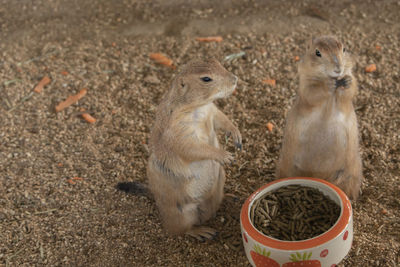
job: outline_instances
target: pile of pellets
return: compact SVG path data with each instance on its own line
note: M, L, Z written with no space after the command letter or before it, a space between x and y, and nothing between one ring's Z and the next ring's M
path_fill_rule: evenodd
M267 193L256 200L251 207L250 214L251 221L257 230L268 236L281 240L290 241L296 241L308 239L315 237L325 232L335 224L340 215L340 206L317 189L298 185L289 185Z

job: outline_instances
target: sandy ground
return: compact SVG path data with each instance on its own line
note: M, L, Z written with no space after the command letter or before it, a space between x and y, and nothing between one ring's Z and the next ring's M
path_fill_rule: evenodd
M359 82L359 93L354 101L360 127L361 146L365 177L362 197L354 204L355 235L352 251L339 266L400 266L400 195L399 166L400 138L399 134L400 92L399 83L400 1L318 1L222 1L218 3L210 0L185 1L181 0L166 1L24 0L0 0L0 265L17 266L249 266L241 243L239 216L241 205L251 192L274 178L275 165L281 144L285 115L292 103L298 83L295 56L302 56L306 41L313 35L336 34L357 58L354 73ZM175 71L164 66L157 65L148 57L151 52L162 52L173 60L178 67L194 57L215 57L240 78L236 95L218 102L218 106L237 124L244 138L244 151L235 153L236 162L227 168L226 192L238 197L226 197L217 215L207 224L220 230L218 239L202 243L188 237L168 237L163 231L153 200L116 191L115 186L120 181L146 181L145 168L148 155L147 142L157 103L168 88ZM77 103L58 113L54 112L56 104L86 87L88 94ZM220 43L198 43L194 37L220 35L225 39ZM30 92L44 75L52 79L40 94ZM86 123L80 116L83 108L98 120L93 124ZM230 61L224 61L225 56L244 51L246 56ZM373 62L377 65L377 72L367 74L364 67ZM263 83L263 79L276 79L276 87ZM265 127L269 121L275 125L271 133ZM233 146L229 142L225 148L233 152ZM70 181L75 176L83 179Z

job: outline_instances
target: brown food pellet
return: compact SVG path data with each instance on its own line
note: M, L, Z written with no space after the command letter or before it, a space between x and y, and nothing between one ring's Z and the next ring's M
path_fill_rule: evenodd
M288 241L297 241L311 238L319 235L325 232L335 224L339 217L340 213L340 206L317 189L298 185L290 185L267 193L256 200L251 208L250 215L251 220L256 229L264 234L277 239Z

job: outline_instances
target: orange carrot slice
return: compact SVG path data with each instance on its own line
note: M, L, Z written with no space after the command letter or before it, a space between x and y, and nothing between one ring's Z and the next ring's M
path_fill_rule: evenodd
M69 74L67 71L62 71L61 74L65 76Z
M273 131L274 125L270 122L268 122L266 126L267 126L268 131L271 132Z
M43 91L44 86L45 86L51 82L51 80L48 76L44 76L41 80L35 87L33 91L37 93L41 93L42 89Z
M300 57L299 56L295 56L294 60L297 61L301 60L300 59Z
M371 64L369 65L365 68L366 73L367 72L368 73L375 72L377 68L376 69L376 64Z
M267 79L263 80L263 82L272 86L275 86L276 84L276 80L272 79Z
M67 181L67 182L73 185L77 183L71 179L70 179L68 180Z
M73 177L72 180L83 180L83 178L79 177Z
M84 88L78 94L70 96L64 101L58 104L55 109L56 111L57 112L58 112L66 108L75 103L79 100L86 95L88 89Z
M88 123L92 123L91 124L96 122L96 119L93 117L88 113L83 113L82 116Z
M222 42L223 40L224 39L220 36L212 36L208 37L197 37L196 40L200 42Z
M173 65L173 60L172 60L164 55L160 53L152 53L149 55L151 59L160 64L164 65L173 69L177 68Z

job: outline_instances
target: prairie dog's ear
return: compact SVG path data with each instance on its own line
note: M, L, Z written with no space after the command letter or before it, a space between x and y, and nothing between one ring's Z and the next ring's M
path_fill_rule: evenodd
M181 96L185 95L188 90L189 86L189 84L184 77L179 77L177 80L176 87L177 85L179 93Z
M183 78L178 76L179 77L176 77L174 78L172 84L173 82L173 87L177 89L178 91L185 86L185 83Z
M184 79L182 77L178 77L177 79L177 83L176 84L179 88L183 88L185 85Z

